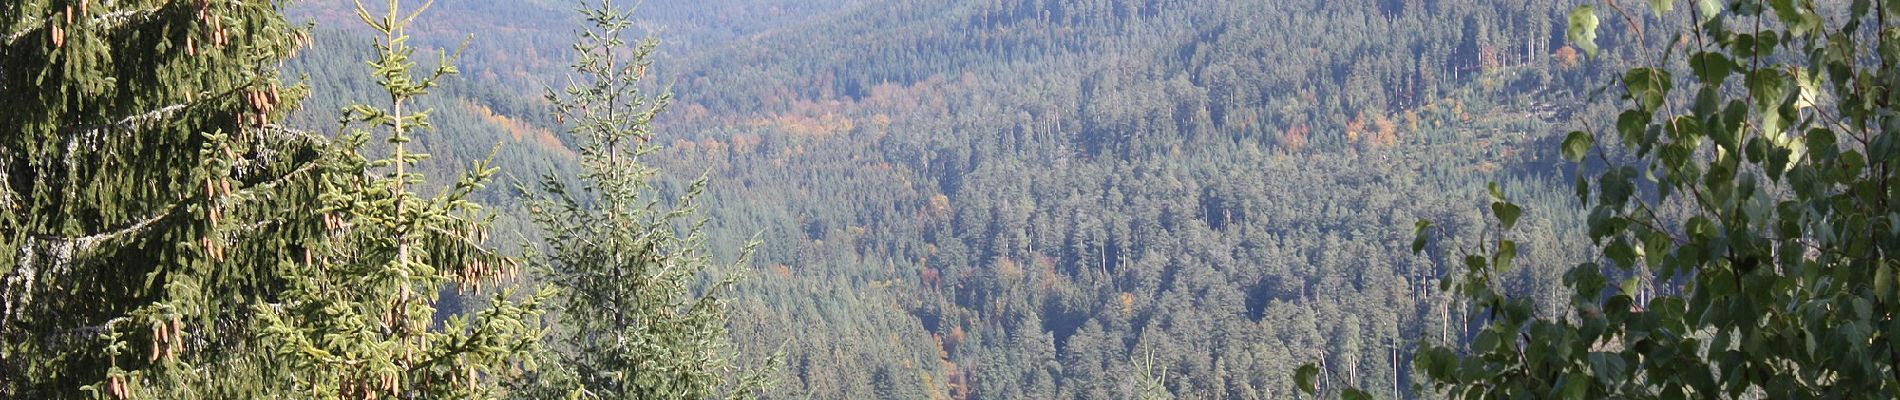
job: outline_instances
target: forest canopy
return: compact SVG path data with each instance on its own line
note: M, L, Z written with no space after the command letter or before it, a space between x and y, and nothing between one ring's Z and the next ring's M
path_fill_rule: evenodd
M640 3L509 0L337 2L24 0L0 4L0 391L0 398L568 398L931 398L935 399L1278 398L1315 394L1418 398L1483 394L1538 397L1889 397L1890 282L1887 141L1888 2L1721 1L1231 0L649 0Z

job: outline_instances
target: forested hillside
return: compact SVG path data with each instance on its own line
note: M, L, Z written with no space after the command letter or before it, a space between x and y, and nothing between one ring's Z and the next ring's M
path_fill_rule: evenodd
M650 66L637 69L639 89L674 96L647 136L629 136L631 158L655 170L604 186L642 194L625 198L588 192L580 203L611 197L614 207L683 207L706 219L703 228L664 212L611 221L681 234L680 244L703 240L712 264L738 263L743 280L695 263L692 287L666 287L727 306L734 369L767 372L771 399L1113 399L1158 398L1259 399L1296 397L1295 367L1318 362L1330 383L1394 398L1426 397L1413 358L1420 346L1470 343L1488 321L1443 284L1466 271L1458 245L1494 235L1485 188L1492 182L1530 212L1516 227L1518 268L1502 276L1504 292L1533 300L1538 317L1570 315L1565 268L1595 255L1573 178L1601 164L1565 164L1558 151L1563 132L1616 120L1606 85L1665 33L1625 28L1667 23L1643 11L1603 19L1602 53L1592 60L1565 38L1571 1L1545 0L765 0L646 0L633 15L632 32L661 39ZM418 135L409 151L427 152L414 171L447 178L484 159L499 167L494 184L471 192L508 254L532 253L558 238L586 242L592 219L551 226L532 186L580 183L604 152L546 94L575 80L573 37L589 23L562 0L445 0L413 28L420 70L437 67L439 51L461 70L410 106L426 110L440 135ZM299 2L285 12L290 22L315 24L281 77L309 97L271 117L293 126L332 129L350 104L389 97L362 63L380 54L349 3ZM482 311L485 293L467 285L444 290L439 319ZM1475 239L1413 248L1414 223L1429 218L1443 237ZM556 256L580 258L627 249L590 243ZM525 288L562 278L532 274L507 283ZM367 144L378 153L407 139Z
M741 353L756 359L781 350L788 358L770 398L1134 398L1142 391L1138 374L1162 380L1169 394L1186 398L1277 398L1293 396L1292 367L1319 359L1353 385L1411 393L1411 351L1424 341L1458 344L1475 326L1455 297L1439 290L1455 248L1411 255L1412 221L1429 217L1450 233L1478 236L1485 183L1499 180L1533 210L1573 210L1574 199L1553 142L1583 116L1603 116L1583 101L1617 67L1622 48L1590 62L1564 39L1568 3L1549 1L1230 1L865 1L829 2L646 2L639 26L665 42L652 73L669 83L677 102L659 121L661 192L676 194L703 171L715 178L702 202L714 252L730 258L750 239L762 240L750 279L739 285L731 325ZM472 31L467 83L452 84L442 117L497 131L440 152L478 155L498 141L506 154L550 161L504 162L517 177L560 165L562 145L575 142L554 129L535 86L553 83L565 58L542 42L560 38L558 5L453 2L423 42L451 49ZM1532 213L1523 264L1559 266L1585 255L1577 214ZM1544 316L1564 311L1560 267L1520 269L1510 280L1511 291L1541 296ZM320 85L332 84L319 66L329 49L320 35L317 55L298 60Z
M1145 391L1138 376L1156 377L1177 398L1293 398L1292 368L1317 360L1350 384L1401 398L1412 394L1411 350L1423 342L1462 343L1479 323L1438 283L1458 271L1453 247L1411 255L1412 222L1427 217L1454 236L1480 237L1486 182L1499 181L1533 211L1519 263L1507 281L1511 292L1538 297L1541 316L1564 313L1563 267L1588 255L1568 175L1555 151L1559 133L1607 113L1584 102L1628 49L1610 48L1595 62L1566 44L1564 18L1572 4L1557 2L1396 1L1184 2L1150 1L873 2L656 67L677 77L680 103L666 121L668 169L686 174L710 167L719 179L705 204L727 249L763 231L755 278L745 284L733 326L744 347L754 355L785 346L790 359L775 395L786 398L1135 398Z

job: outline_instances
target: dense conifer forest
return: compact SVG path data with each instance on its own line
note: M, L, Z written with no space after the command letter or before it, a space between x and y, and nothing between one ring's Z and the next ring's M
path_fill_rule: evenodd
M1446 398L1475 394L1539 397L1890 397L1900 385L1891 354L1894 216L1888 189L1894 44L1886 2L1441 0L661 0L631 1L477 0L341 2L28 0L0 7L0 305L0 398L453 398L1092 399ZM1828 344L1856 350L1838 359L1813 354ZM1807 356L1750 350L1756 346L1809 350Z

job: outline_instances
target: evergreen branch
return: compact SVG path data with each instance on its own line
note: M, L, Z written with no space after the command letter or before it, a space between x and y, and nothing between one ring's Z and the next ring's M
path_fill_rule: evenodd
M74 254L81 254L93 251L102 243L112 240L142 233L159 222L178 215L180 210L184 209L183 203L175 203L161 212L137 221L130 225L116 230L80 237L68 238L55 235L28 235L21 256L20 265L29 270L33 260L37 258L34 251L28 250L37 247L47 249L53 252L53 261L55 268L65 266L72 259Z
M143 127L147 127L155 123L168 120L184 109L188 108L189 103L179 103L161 107L144 113L127 116L113 123L83 127L70 128L75 130L73 140L77 141L82 138L92 139L96 140L104 132L115 129L122 128L135 130Z
M477 253L485 256L496 257L501 257L501 255L493 250L484 246L474 238L447 230L437 226L432 225L424 229L428 232L436 233L468 247Z
M7 164L3 158L0 158L0 211L5 211L12 215L16 215L24 211L18 210L19 205L17 200L18 194L12 190L13 187L10 178L11 174L6 172L11 169Z
M86 30L98 33L103 33L125 27L134 23L154 19L156 15L166 5L161 5L149 8L117 11L102 14L92 18L85 24ZM57 15L34 20L24 21L22 29L8 35L5 39L3 45L9 47L16 45L21 40L44 30Z
M16 343L23 343L38 335L41 346L50 349L64 350L74 348L79 344L96 338L112 329L113 325L129 321L129 317L122 316L111 319L101 324L82 326L38 334L31 332L14 331L6 332L6 339ZM8 299L9 305L12 299ZM10 314L6 317L10 320Z
M65 268L77 254L90 253L106 242L140 234L162 221L180 214L184 202L172 204L159 213L137 220L124 228L80 237L64 237L59 235L27 234L23 249L43 248L49 250L53 256L49 261L57 268ZM267 190L272 190L295 177L315 169L318 165L314 160L273 180L239 190L235 195L248 195ZM124 118L116 125L132 125L165 118L184 108L184 104L174 104L143 114ZM322 137L308 132L272 125L264 127L295 139L301 139L306 142L321 143ZM32 271L33 261L42 258L30 249L20 255L19 265L26 271ZM11 208L13 204L13 192L9 189L0 192L0 208ZM220 210L228 209L239 201L232 197L219 200L215 206ZM76 140L68 143L69 148L78 144Z
M291 128L276 124L266 124L261 126L262 129L288 135L311 142L320 143L328 139L324 136L309 131Z
M288 182L295 176L304 174L316 169L320 166L318 162L312 161L305 164L297 169L290 171L271 181L258 184L239 190L234 193L219 200L220 201L215 205L221 209L234 205L241 199L251 197L247 195L275 188L278 186Z
M77 161L74 157L78 154L78 149L82 142L89 148L96 148L103 133L114 128L129 127L135 132L140 125L169 118L187 107L188 103L180 103L166 106L143 113L125 117L114 123L104 125L73 129L84 129L69 137L65 143L66 151L64 155L64 160L69 170L77 170Z
M177 211L183 209L182 203L175 203L163 212L139 221L125 228L110 232L76 238L62 238L51 235L26 235L20 249L20 255L13 276L7 279L4 291L0 291L0 303L4 303L4 309L0 311L0 321L12 321L15 308L24 308L33 301L33 283L37 281L38 272L35 261L46 257L52 274L64 275L75 254L89 253L106 241L140 233L159 222L177 215Z
M258 157L236 160L232 167L233 171L252 172L246 169L261 163L269 163L278 151L264 145L291 142L311 148L321 149L328 145L328 138L321 135L308 131L290 128L275 124L266 124L256 129L278 135L268 139L260 138L253 143L261 144L254 150L258 152Z
M164 220L179 215L185 203L174 203L163 211L139 220L126 227L111 231L79 237L67 238L56 235L32 234L27 235L28 241L24 248L33 248L36 240L46 248L57 250L62 257L54 261L61 264L71 260L73 254L82 254L97 249L100 244L141 233ZM311 162L274 180L245 188L217 201L214 206L222 210L235 205L250 194L272 189L289 181L295 177L316 169L319 165L315 162ZM30 265L34 254L29 251L22 254L21 265Z
M134 131L170 120L179 113L202 104L211 98L232 96L244 90L244 86L239 86L196 101L189 101L167 105L142 113L125 116L114 122L100 125L70 127L66 129L74 136L67 144L69 148L78 144L80 139L87 139L96 142L105 132L116 129L128 129ZM313 136L307 132L286 128L273 124L266 124L267 129L306 138Z

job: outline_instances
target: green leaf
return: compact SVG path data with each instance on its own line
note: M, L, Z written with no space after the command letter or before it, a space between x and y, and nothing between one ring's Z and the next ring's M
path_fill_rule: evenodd
M1787 79L1779 70L1765 68L1749 72L1747 82L1752 98L1757 102L1754 104L1756 112L1766 114L1773 113L1773 108L1779 105L1786 95L1787 91Z
M1604 255L1612 261L1616 263L1616 266L1622 269L1627 270L1634 268L1636 259L1636 250L1625 240L1617 239L1604 249Z
M1670 246L1674 244L1672 240L1668 235L1661 232L1649 231L1642 235L1642 254L1645 261L1650 268L1658 268L1660 263L1664 260Z
M1589 387L1588 383L1590 379L1587 375L1573 372L1565 376L1562 383L1563 387L1563 398L1567 400L1583 400L1588 399Z
M1794 4L1793 0L1771 0L1770 3L1778 19L1787 26L1787 32L1796 37L1802 36L1811 31L1819 30L1818 16L1805 12Z
M1501 242L1494 263L1499 272L1508 272L1517 253L1517 247L1515 241L1506 240Z
M1652 9L1657 16L1673 11L1674 0L1649 0Z
M1585 51L1587 55L1593 58L1598 54L1598 48L1595 42L1599 21L1591 5L1582 5L1573 9L1568 18L1569 25L1567 32L1568 40Z
M1722 0L1697 0L1697 5L1701 22L1706 22L1719 14L1722 9Z
M1607 283L1607 279L1599 272L1599 265L1592 263L1582 263L1571 268L1563 277L1563 282L1575 289L1575 296L1588 299L1593 303Z
M1311 395L1316 393L1315 384L1314 380L1320 370L1313 364L1305 364L1296 369L1295 379L1298 389L1307 394Z
M1652 114L1639 110L1627 110L1619 114L1617 121L1617 131L1624 144L1631 147L1635 147L1641 139L1648 124L1652 117Z
M1592 352L1587 356L1588 362L1599 381L1608 384L1619 381L1625 378L1626 365L1622 358L1615 353L1597 352Z
M1355 388L1346 388L1341 395L1341 399L1346 400L1371 400L1373 397L1367 393Z
M1690 64L1699 78L1706 84L1717 86L1733 71L1736 65L1723 54L1712 52L1701 52L1691 56Z
M1575 180L1574 190L1577 200L1581 203L1587 202L1590 192L1590 186L1589 181L1585 176L1579 175Z
M1580 131L1574 131L1569 133L1562 145L1563 156L1568 160L1572 162L1580 162L1594 145L1594 137L1586 132Z
M1828 95L1822 89L1822 74L1815 71L1805 71L1794 79L1796 87L1796 95L1795 108L1809 108L1823 105L1824 96Z
M1635 187L1632 179L1635 172L1626 166L1625 168L1606 173L1601 176L1598 183L1599 191L1599 201L1603 204L1608 205L1617 209L1621 209L1626 206L1629 199L1634 193Z
M1415 223L1415 237L1412 246L1412 251L1415 255L1421 253L1430 238L1431 231L1430 228L1432 224L1429 220L1421 219Z
M1772 137L1778 137L1783 136L1790 122L1785 119L1775 109L1771 108L1759 114L1761 118L1758 123L1762 132Z
M1876 270L1874 281L1874 289L1877 297L1884 301L1891 298L1894 280L1892 272L1893 267L1886 265L1875 266Z
M1657 68L1635 68L1628 71L1624 76L1624 82L1631 96L1645 112L1654 112L1662 106L1668 93L1673 87L1673 78L1669 72Z
M1522 209L1518 206L1514 204L1500 201L1501 202L1494 202L1491 207L1493 212L1499 219L1502 225L1503 229L1508 230L1513 228L1522 214Z

